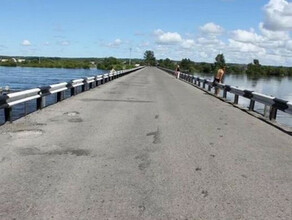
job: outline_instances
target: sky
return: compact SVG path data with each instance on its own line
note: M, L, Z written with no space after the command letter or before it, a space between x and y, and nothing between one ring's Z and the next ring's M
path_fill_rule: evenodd
M152 50L158 60L168 58L175 60L187 58L197 62L213 62L217 54L223 53L227 63L240 63L245 64L253 62L253 59L258 59L263 65L292 66L292 0L286 0L142 0L21 0L12 1L0 0L0 55L17 56L83 57L106 57L113 56L119 58L142 58L145 50Z

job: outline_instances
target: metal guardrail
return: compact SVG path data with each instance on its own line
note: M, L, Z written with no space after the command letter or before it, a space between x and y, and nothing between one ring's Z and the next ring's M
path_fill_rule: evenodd
M213 81L188 74L184 73L180 73L180 79L181 79L210 92L211 92L212 87L219 88L223 90L223 98L226 99L228 93L234 94L234 98L233 103L238 104L239 97L243 97L250 100L249 106L247 110L254 111L255 103L258 102L265 105L264 112L264 116L272 120L276 120L278 110L282 111L289 114L292 114L292 102L291 102L271 96L269 96L252 91L240 88L233 86L220 83L216 83L213 86ZM159 68L169 73L174 75L176 71L160 67Z
M70 96L73 96L77 94L77 88L81 86L81 92L91 89L100 85L108 82L125 75L143 68L143 66L139 67L126 70L117 71L95 76L82 78L83 79L75 79L68 82L64 82L47 86L31 89L23 91L5 94L0 95L0 109L4 109L4 123L8 121L12 122L12 107L18 104L27 102L32 100L36 100L36 110L42 109L46 106L45 101L46 103L46 96L53 94L57 94L57 98L56 102L61 102L64 98L64 92L70 89Z

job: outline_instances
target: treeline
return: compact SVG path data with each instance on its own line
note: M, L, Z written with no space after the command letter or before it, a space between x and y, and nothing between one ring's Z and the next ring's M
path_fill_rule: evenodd
M96 68L105 70L109 70L113 69L118 70L132 68L135 64L140 63L138 59L131 60L131 64L129 64L129 59L118 59L113 57L105 58L70 58L48 57L17 57L13 58L9 57L0 57L0 66L17 67L29 67L52 68L62 68L75 69L79 69L84 68L82 69Z
M246 73L247 75L256 76L258 75L263 76L292 76L292 67L285 67L281 66L277 67L271 66L267 66L261 65L257 59L255 59L252 61L254 62L247 65Z
M27 57L23 58L13 58L5 59L5 62L0 62L1 67L2 66L21 67L31 67L52 68L68 68L72 69L79 68L88 69L92 66L91 65L90 61L86 59L63 58L53 57L52 58L48 57Z
M168 58L158 60L157 63L159 66L171 69L175 69L178 64L181 70L182 71L193 74L196 73L215 73L220 66L226 65L226 73L237 74L246 74L251 77L256 76L254 77L261 76L292 76L292 67L274 66L269 66L261 65L258 60L254 59L253 63L247 64L249 65L239 64L225 63L224 54L218 54L215 59L214 63L199 62L195 62L187 58L183 59L180 61L173 61Z
M98 69L109 70L113 69L117 70L128 69L132 68L136 65L134 64L139 64L142 62L136 59L130 61L127 59L118 59L114 57L109 57L107 58L99 59L96 64Z
M219 69L217 68L223 68L221 67L226 66L225 59L223 54L218 54L215 59L215 62L213 63L199 62L195 62L187 58L182 59L181 61L173 61L168 58L158 60L158 65L165 68L174 69L179 65L181 71L193 74L194 73L198 72L199 73L211 73L215 72ZM231 68L237 68L239 67L235 66Z

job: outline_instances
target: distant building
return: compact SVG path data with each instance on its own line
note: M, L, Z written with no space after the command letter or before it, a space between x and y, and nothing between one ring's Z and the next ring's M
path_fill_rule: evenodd
M11 58L14 63L17 63L17 60L15 58Z
M135 67L139 67L141 65L139 64L135 64Z
M1 62L8 62L8 59L1 59Z
M25 62L25 59L17 59L17 62L20 63Z

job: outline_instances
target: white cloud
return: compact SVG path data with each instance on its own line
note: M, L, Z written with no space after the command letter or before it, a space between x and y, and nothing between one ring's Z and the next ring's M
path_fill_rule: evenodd
M223 33L224 31L224 29L222 27L211 22L210 23L206 23L205 25L200 27L200 30L204 33L210 35L219 35Z
M234 30L236 31L232 31L232 39L236 41L248 43L254 43L263 41L263 37L253 32L253 30L249 31L243 30Z
M121 40L118 38L116 39L112 42L105 45L108 47L113 47L111 48L118 47L122 44L122 40Z
M292 40L290 40L286 42L286 48L291 51L292 51Z
M29 40L23 40L21 44L23 46L31 46L31 44Z
M154 34L156 38L156 43L159 44L171 45L180 43L182 40L182 39L181 35L176 32L163 32L163 31L159 29L154 31Z
M166 57L170 58L173 54L172 53L171 48L170 48L166 45L157 45L154 47L155 55L158 57L163 57L167 58Z
M236 41L232 39L229 39L229 49L231 49L233 51L238 51L246 53L250 53L250 52L258 54L264 54L266 53L266 49L258 46L252 43L246 42L242 42Z
M292 29L292 2L289 2L285 0L270 0L269 3L264 6L265 15L264 28L274 31L291 31Z
M200 52L200 54L199 55L203 58L207 58L208 56L209 55L205 52Z
M265 37L270 40L285 40L289 39L289 33L286 31L272 31L265 28L263 23L261 22L259 25L259 29L264 37Z
M292 2L288 4L287 0L271 0L264 8L266 15L266 19L258 25L255 29L251 28L249 30L239 29L232 30L227 32L220 26L211 22L200 26L200 33L196 34L194 33L182 34L178 32L165 32L160 29L154 30L154 42L158 46L153 48L158 58L160 56L177 59L188 58L198 61L209 62L214 62L214 59L218 53L224 53L227 62L242 63L250 63L254 59L259 59L262 64L267 65L292 65L292 41L289 30L292 30L292 23L286 23L292 16ZM284 19L284 23L279 18ZM272 17L272 14L277 17Z
M190 39L185 39L187 40L183 40L181 43L181 47L185 49L192 49L195 45L195 44L194 40Z
M201 37L197 39L197 44L201 46L202 47L213 47L220 48L224 47L225 44L222 41L215 37L211 37L205 38L206 37Z

